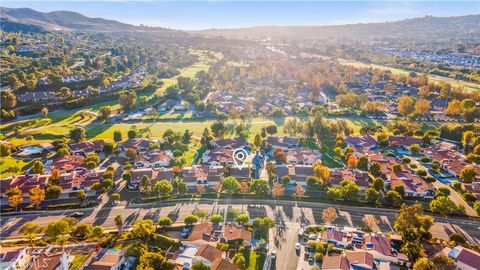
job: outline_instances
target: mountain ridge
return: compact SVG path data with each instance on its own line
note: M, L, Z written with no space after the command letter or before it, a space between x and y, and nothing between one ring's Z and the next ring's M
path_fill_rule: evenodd
M459 38L474 37L477 41L480 34L480 14L474 14L470 15L442 17L427 16L411 18L395 21L365 23L361 23L334 25L313 25L269 26L256 26L240 28L216 28L201 30L186 31L195 35L223 37L230 38L234 37L247 38L263 38L267 37L282 38L311 38L315 39L320 38L343 37L345 36L358 37L387 36L396 37L405 36L409 34L415 37L419 37L427 31L441 38L446 36L454 38Z
M88 17L76 12L59 10L61 11L42 12L29 8L16 8L0 7L0 13L3 23L7 24L12 23L36 26L48 31L74 31L97 32L114 32L137 31L138 27L128 24L112 20L101 18L94 18Z

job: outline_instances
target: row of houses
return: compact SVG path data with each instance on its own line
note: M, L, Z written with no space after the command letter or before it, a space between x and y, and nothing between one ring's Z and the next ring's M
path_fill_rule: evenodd
M50 246L46 248L37 248L30 250L24 247L20 248L0 248L0 269L7 270L17 270L21 269L30 270L66 270L71 269L73 260L77 256L82 256L89 255L81 269L90 270L116 270L123 269L127 270L132 268L135 258L127 256L125 251L107 248L90 250L89 254L77 253L71 253Z
M119 89L122 89L139 87L143 81L145 76L145 71L141 70L136 70L125 76L119 78L112 82L106 86L101 86L96 89L103 94L112 92ZM56 93L58 92L48 91L36 91L34 92L28 92L17 96L17 100L21 103L53 101L61 101L65 100ZM76 98L87 96L91 94L87 89L81 89L72 91L72 96ZM62 79L63 82L68 83L78 82L84 80L83 76L69 76Z

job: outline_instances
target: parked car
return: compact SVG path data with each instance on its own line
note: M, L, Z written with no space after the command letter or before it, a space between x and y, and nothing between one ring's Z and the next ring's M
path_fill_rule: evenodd
M84 213L82 212L75 212L71 214L70 213L69 217L80 217L84 215Z

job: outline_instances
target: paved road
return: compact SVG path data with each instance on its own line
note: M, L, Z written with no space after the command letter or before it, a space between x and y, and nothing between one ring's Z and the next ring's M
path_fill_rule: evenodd
M101 206L91 209L84 210L85 216L80 218L80 222L89 223L95 225L100 225L107 229L115 229L114 217L120 213L125 221L126 227L130 227L136 219L148 219L158 220L158 217L168 216L178 223L182 222L185 216L191 213L196 209L206 209L210 214L217 213L223 213L230 207L240 212L248 212L252 218L268 216L276 221L276 228L270 232L271 238L270 248L277 249L277 269L293 269L297 267L298 258L294 249L294 245L297 241L297 233L302 224L322 224L321 216L324 208L331 207L336 207L340 213L338 219L334 221L334 225L341 226L363 226L362 218L368 215L372 215L380 219L379 228L382 232L391 231L397 211L393 210L378 208L343 206L336 206L328 204L301 202L297 203L289 201L278 201L276 205L274 201L256 201L254 205L252 201L239 199L234 201L228 200L211 200L176 202L166 202L138 205L126 205L126 201L116 206L112 206L102 200ZM33 213L25 213L13 215L4 215L0 220L0 238L14 237L18 235L18 228L27 221L32 221L43 226L52 221L59 220L76 210L63 211L58 210ZM473 240L480 240L480 222L466 219L436 217L436 221L456 225L471 235Z

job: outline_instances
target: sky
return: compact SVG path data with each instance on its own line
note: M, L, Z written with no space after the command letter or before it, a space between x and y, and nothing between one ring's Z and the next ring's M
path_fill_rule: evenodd
M359 23L392 21L429 15L436 16L454 16L480 14L480 1L410 1L406 2L398 1L367 1L363 0L351 1L233 1L166 1L144 0L131 1L127 0L105 0L101 1L81 0L37 0L23 1L1 0L1 7L26 7L45 12L57 10L65 10L78 12L89 17L100 17L137 25L158 26L184 30L194 30L216 28L234 28L271 25L283 26L288 25L329 25Z

